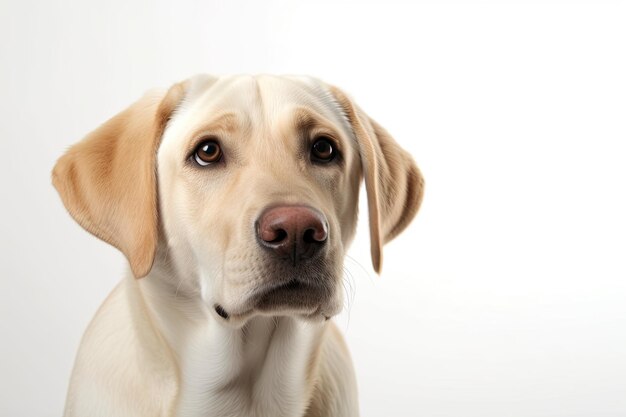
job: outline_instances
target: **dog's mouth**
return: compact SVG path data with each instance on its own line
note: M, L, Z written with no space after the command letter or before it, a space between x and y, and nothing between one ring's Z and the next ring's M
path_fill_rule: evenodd
M237 321L243 320L255 314L266 315L293 315L308 318L321 318L327 320L338 312L332 301L334 294L332 289L324 285L308 284L297 279L293 279L285 283L264 288L260 290L251 296L247 308L242 312L229 311L223 306L219 304L214 305L215 312L224 320Z
M262 292L255 304L258 311L274 311L286 308L290 309L295 308L300 308L304 310L308 310L317 306L330 296L330 291L323 286L306 284L294 279L286 283Z

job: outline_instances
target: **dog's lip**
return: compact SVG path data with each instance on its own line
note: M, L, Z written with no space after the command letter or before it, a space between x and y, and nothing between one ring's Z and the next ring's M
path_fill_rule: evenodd
M324 306L330 297L331 291L324 286L306 283L295 278L285 282L265 286L256 291L248 297L248 302L243 306L230 311L221 304L216 304L222 311L216 313L226 320L243 320L255 314L266 315L296 315L308 318L319 316L329 319L335 313L324 313ZM227 318L222 314L227 311Z
M260 298L262 298L273 292L279 291L294 290L301 290L310 285L302 282L294 278L289 281L288 282L272 286L268 286L268 288L260 290Z
M277 303L301 306L306 308L314 305L318 305L320 300L324 299L329 292L325 286L313 284L305 283L297 279L293 279L288 282L262 289L253 301L257 308L262 310Z

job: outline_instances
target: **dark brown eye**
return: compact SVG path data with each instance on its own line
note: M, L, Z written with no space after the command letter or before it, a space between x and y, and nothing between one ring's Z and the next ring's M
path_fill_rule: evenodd
M218 162L222 156L222 152L220 146L216 141L212 140L208 140L201 143L196 149L194 154L194 158L195 162L202 166L206 166L210 164Z
M314 143L312 147L312 158L317 161L322 162L329 162L335 158L336 152L332 141L328 138L324 137L319 137Z

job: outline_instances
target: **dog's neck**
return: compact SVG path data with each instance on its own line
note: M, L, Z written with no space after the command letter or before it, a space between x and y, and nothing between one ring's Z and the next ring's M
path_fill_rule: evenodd
M321 323L305 323L293 317L276 317L258 316L251 319L241 328L231 327L217 319L202 301L200 295L176 294L177 281L170 267L156 263L148 277L140 280L138 286L157 330L169 346L179 369L177 415L186 417L212 415L253 416L279 416L302 415L308 405L302 400L308 398L313 386L315 361L326 325Z

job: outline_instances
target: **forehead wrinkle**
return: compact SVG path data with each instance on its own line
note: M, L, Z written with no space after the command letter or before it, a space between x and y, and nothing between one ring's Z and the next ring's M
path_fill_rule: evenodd
M337 124L341 126L347 136L354 139L352 132L352 128L348 118L344 111L343 107L340 105L330 91L326 88L318 88L318 98L322 101L324 109L326 110L337 123Z
M209 88L198 95L194 100L193 106L190 110L196 114L201 113L207 114L212 113L225 113L229 111L235 113L245 113L249 120L253 120L257 119L258 115L252 113L257 113L262 103L256 79L252 76L246 75L221 76L218 81Z
M318 80L313 78L307 78L306 80L280 77L271 77L263 77L264 85L267 85L266 95L273 93L272 107L286 104L306 108L312 111L329 126L335 126L349 139L351 144L355 141L350 123L344 112L343 108L337 101L325 84Z

